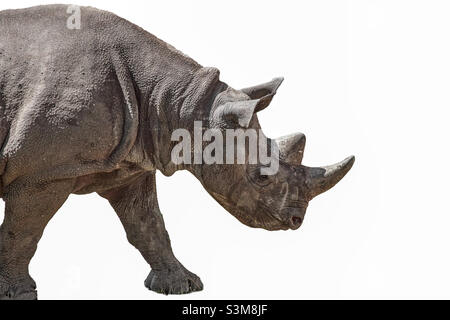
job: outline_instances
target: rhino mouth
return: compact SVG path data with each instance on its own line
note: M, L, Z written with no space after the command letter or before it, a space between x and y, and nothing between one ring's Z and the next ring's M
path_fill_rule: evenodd
M265 217L264 221L268 221L271 223L266 223L263 227L264 229L271 230L285 230L289 229L289 225L284 221L277 215L275 215L273 210L264 203L258 203L256 210L256 211L260 213L260 217L261 216Z
M275 215L275 211L271 209L265 204L258 204L258 210L263 213L268 217L274 222L276 221L277 227L271 229L276 230L289 230L287 229L295 230L299 229L303 222L304 216L307 208L301 207L285 207L277 212Z
M285 207L280 210L274 210L264 203L258 203L255 211L251 212L246 208L233 205L223 196L213 192L210 192L214 199L220 203L223 207L242 223L253 228L261 228L272 231L277 230L295 230L299 229L303 222L303 219L306 208L300 206L290 207ZM253 218L256 212L260 213L260 219L256 224Z

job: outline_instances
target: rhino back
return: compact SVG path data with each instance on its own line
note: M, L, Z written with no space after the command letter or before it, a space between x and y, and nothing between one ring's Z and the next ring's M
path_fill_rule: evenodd
M164 79L169 86L172 78L175 83L188 83L192 76L201 66L155 37L129 22L110 13L91 8L81 8L81 30L72 30L66 27L68 15L66 5L51 5L18 10L0 11L0 112L1 122L0 139L4 140L1 154L3 159L7 158L7 178L3 177L4 181L12 181L15 177L44 169L49 166L76 162L81 163L100 160L108 157L121 140L123 125L123 109L124 99L111 58L112 52L118 53L132 76L139 93L150 92Z

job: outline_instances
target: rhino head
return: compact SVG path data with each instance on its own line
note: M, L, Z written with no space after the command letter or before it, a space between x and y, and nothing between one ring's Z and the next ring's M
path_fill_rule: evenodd
M200 171L197 175L204 186L214 199L241 222L251 227L272 230L279 230L298 229L302 223L310 200L331 188L341 180L351 168L354 162L354 157L352 156L339 163L324 167L307 167L302 164L305 142L305 134L298 133L272 140L263 135L256 114L268 106L283 80L282 78L276 78L270 82L253 87L240 90L236 90L228 87L215 97L209 117L209 128L223 131L236 128L249 129L255 129L259 137L266 140L269 147L274 141L278 150L274 156L278 157L278 170L274 175L263 174L261 169L266 165L259 163L249 163L229 165L225 164L202 165Z

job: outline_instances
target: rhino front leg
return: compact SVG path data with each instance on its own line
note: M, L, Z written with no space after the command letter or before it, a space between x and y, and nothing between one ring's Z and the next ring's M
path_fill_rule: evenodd
M36 284L29 274L28 268L44 229L52 217L65 201L71 192L72 182L68 181L29 183L34 179L26 178L27 183L13 183L6 188L4 196L5 204L5 214L3 223L0 228L0 300L10 299L19 300L37 300Z
M101 194L104 198L108 199L114 209L118 215L125 229L129 242L138 249L144 258L150 265L152 270L145 281L145 286L149 289L158 293L167 294L183 294L203 290L203 285L199 277L187 270L175 257L172 250L169 237L164 224L163 218L158 205L156 191L155 173L149 173L130 184Z

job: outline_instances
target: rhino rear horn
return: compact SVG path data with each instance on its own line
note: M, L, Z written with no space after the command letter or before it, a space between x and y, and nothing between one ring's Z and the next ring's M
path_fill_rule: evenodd
M351 156L340 162L331 166L323 167L318 167L314 168L304 167L306 171L306 182L309 189L311 199L320 194L328 190L338 183L346 174L352 167L355 160L355 156Z
M263 111L269 105L281 84L285 79L282 77L278 77L269 82L255 86L247 88L241 89L241 91L248 95L250 99L254 100L258 99L259 101L255 112Z
M276 140L280 153L280 158L290 164L295 165L300 165L302 162L306 140L306 136L302 133L295 133L290 135L281 137Z

